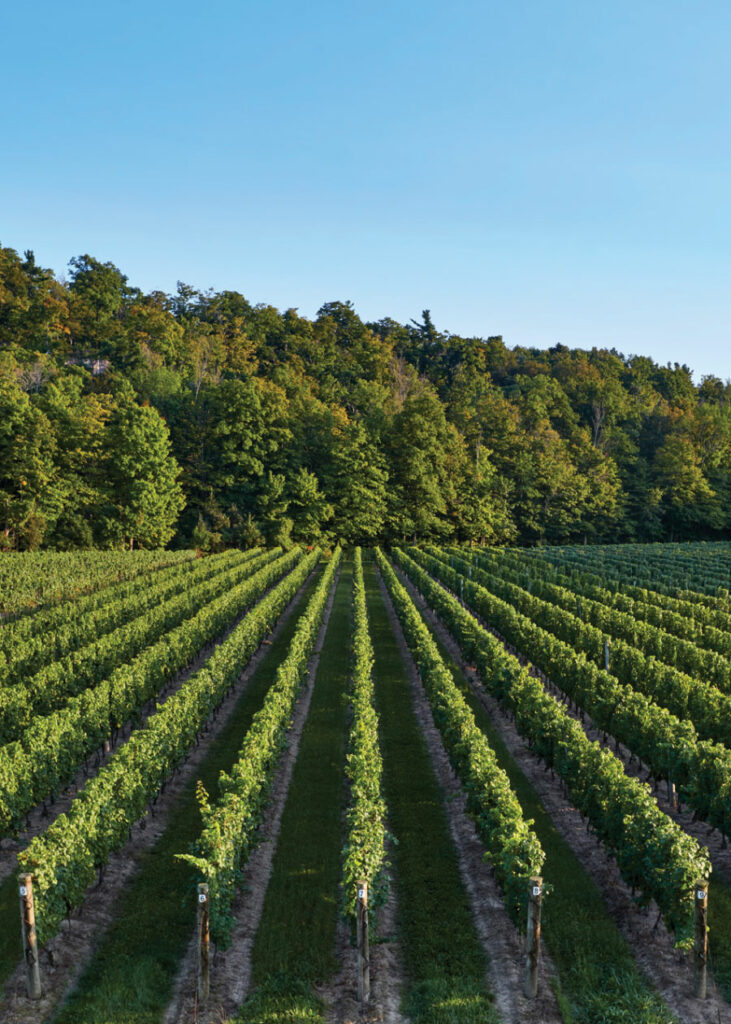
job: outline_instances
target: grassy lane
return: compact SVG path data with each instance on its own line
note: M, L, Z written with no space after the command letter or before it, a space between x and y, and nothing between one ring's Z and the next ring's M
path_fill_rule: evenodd
M388 809L389 827L397 839L393 852L398 907L398 928L407 984L402 1008L414 1024L487 1024L499 1020L485 982L486 960L471 913L469 899L461 881L457 854L451 839L442 796L413 707L407 669L394 635L372 563L364 565L369 619L375 654L374 678L384 767L383 790Z
M715 867L709 890L709 960L716 981L723 998L731 1003L731 879Z
M196 781L200 779L214 800L218 794L218 775L235 763L242 739L274 679L278 665L286 653L302 611L315 584L316 576L307 586L295 610L276 640L269 646L219 736L211 742L207 756L182 793L158 842L140 857L139 868L114 909L114 923L105 934L70 997L53 1019L63 1024L159 1024L172 994L173 981L194 929L194 869L173 856L188 847L199 834L201 821L195 796ZM17 916L17 896L13 908Z
M322 1021L323 1007L312 986L330 978L338 968L334 953L339 906L342 836L342 811L348 712L346 697L350 664L352 559L346 559L341 572L315 678L313 694L285 804L270 879L252 953L252 994L242 1007L238 1019L241 1024Z
M487 737L521 804L525 816L534 820L534 829L546 853L544 880L552 890L544 905L542 920L543 938L558 972L557 996L565 1021L579 1024L667 1024L675 1020L637 966L630 948L609 913L599 890L555 827L532 785L515 762L480 701L474 694L461 670L432 629L441 653L466 697L478 724Z

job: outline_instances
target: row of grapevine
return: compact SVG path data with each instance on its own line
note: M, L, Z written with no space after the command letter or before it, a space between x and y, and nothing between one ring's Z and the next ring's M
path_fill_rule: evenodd
M233 552L206 559L185 562L150 574L144 587L138 585L132 594L117 594L118 587L110 587L111 599L101 607L81 617L77 616L64 623L15 643L0 653L0 685L10 685L38 672L45 666L72 653L76 653L103 636L143 615L148 608L156 606L231 567L251 560L252 556Z
M731 610L731 601L727 592L728 577L725 573L720 585L717 580L707 585L700 579L690 579L687 572L677 572L672 565L666 568L647 562L631 560L616 552L604 558L601 549L593 548L570 549L553 548L544 550L547 557L560 564L567 563L591 568L606 578L613 578L636 587L642 587L687 602L719 610L728 614Z
M385 824L385 804L381 794L382 760L378 737L378 718L374 706L374 688L372 674L374 656L368 621L361 549L356 547L354 555L353 627L352 718L346 768L350 791L350 800L346 815L346 838L344 850L342 881L346 912L352 916L356 914L356 884L364 880L369 886L371 905L377 906L385 894L384 866L386 833Z
M274 581L290 570L302 555L295 550L265 565L251 576L240 581L236 567L222 577L219 595L210 602L204 603L193 617L174 628L128 663L120 666L96 688L81 693L60 710L34 720L18 740L0 747L0 835L7 835L33 807L52 796L71 781L86 758L159 692L166 682L188 665L205 644L215 639L225 627L254 603Z
M229 773L222 773L219 782L221 797L212 806L204 789L199 788L203 826L194 854L178 854L180 858L194 864L207 884L211 937L221 948L229 944L232 920L230 909L240 877L240 867L247 859L256 839L255 834L291 721L297 697L305 677L341 553L338 547L330 560L297 626L286 657L279 667L274 681L260 709L256 714L242 744L237 761Z
M0 618L28 612L45 605L74 598L84 593L105 587L114 582L147 574L155 569L195 558L195 552L191 550L171 551L166 550L108 551L95 550L72 552L5 552L0 560Z
M378 564L402 626L407 643L416 663L428 697L435 723L440 731L451 762L465 790L468 810L475 820L477 830L504 895L506 906L514 920L522 920L526 914L531 877L540 876L545 856L539 841L523 816L521 807L485 736L478 727L469 706L440 655L438 647L406 589L399 581L382 552L376 548Z
M729 569L728 552L725 541L713 544L702 543L678 543L599 545L592 546L591 557L605 561L610 566L617 564L631 568L637 566L644 567L670 578L676 578L691 584L698 578L702 580L718 579L722 585L727 582L727 574Z
M517 728L533 749L566 783L573 805L587 818L596 834L612 854L625 881L640 892L643 902L655 901L680 948L689 948L693 942L695 882L709 876L711 867L707 851L660 811L647 785L627 776L620 761L609 751L589 740L583 729L545 689L461 603L408 555L396 548L394 557L455 637L468 660L475 663L484 686L514 716ZM453 587L460 579L453 570L426 555L425 564Z
M635 563L659 566L668 572L691 578L697 573L703 578L717 577L723 586L727 581L727 575L731 566L727 542L670 543L659 543L647 545L619 545L617 551L620 557ZM605 546L599 549L603 553L613 554L615 549Z
M152 568L146 573L135 573L132 577L113 581L99 589L60 601L42 608L31 615L23 615L6 621L0 625L0 651L5 659L10 661L17 646L40 634L54 635L54 631L63 629L69 622L80 619L112 602L144 591L148 586L151 578L156 579L159 574L175 570L180 565L194 570L200 559L188 558L175 560L170 564ZM215 562L226 557L227 551L217 555L208 556L205 561Z
M522 550L523 557L554 568L576 578L600 584L615 593L654 607L690 616L694 622L712 625L724 631L729 630L729 609L715 602L706 602L704 595L688 592L683 597L673 596L670 592L671 588L665 587L657 581L648 581L648 585L637 585L619 577L604 573L600 565L591 561L588 556L582 557L577 553L572 556L562 556L556 552L561 549L535 548Z
M45 715L61 707L72 697L98 684L116 668L141 650L152 644L168 631L190 617L207 603L219 596L224 588L248 577L262 565L270 562L278 556L275 551L235 566L229 574L224 567L210 578L202 580L150 608L137 618L84 648L46 666L25 682L0 688L0 742L7 743L19 737L37 715Z
M241 672L319 559L319 551L314 551L301 560L293 571L255 606L213 653L208 661L140 728L74 800L68 813L60 815L44 834L34 839L17 857L21 871L33 875L37 929L41 945L55 934L68 913L82 902L87 889L112 852L124 846L133 824L140 819L173 770L179 765L216 708L236 682Z
M703 648L727 656L731 654L731 620L720 613L707 610L709 616L698 618L696 614L699 606L684 602L673 602L672 608L666 603L660 604L632 597L622 585L610 585L597 575L576 570L564 571L547 560L533 557L518 549L502 549L501 554L513 567L532 578L537 574L542 578L573 592L580 597L590 598L607 608L626 613L636 621L646 623ZM481 554L475 553L472 558L484 568Z
M485 552L471 560L491 574L497 570L501 578L526 589L535 596L569 611L581 620L618 639L688 674L702 677L727 692L731 691L731 664L727 658L715 652L705 650L693 643L679 638L652 625L638 620L633 615L614 609L603 600L594 600L588 597L578 597L574 590L548 580L536 569L530 574L515 567L509 558ZM731 634L726 634L727 643L731 645Z
M682 720L691 720L700 737L723 743L731 748L731 696L717 687L645 655L638 649L620 640L612 639L610 655L610 673L632 689L644 694ZM472 569L472 579L503 599L535 623L575 649L584 653L601 668L605 662L605 634L564 608L542 598L539 594L545 592L539 583L532 588L536 593L529 592L509 581L509 573L493 563L489 574L476 568ZM449 560L461 571L469 570L470 563L452 555Z
M597 727L624 744L647 764L656 779L669 779L679 787L681 797L693 808L697 816L713 825L727 835L731 834L731 751L723 745L699 738L692 723L681 720L599 667L485 587L462 576L440 559L413 551L414 558L455 592L461 592L467 604L520 652L530 652L530 660L591 717Z

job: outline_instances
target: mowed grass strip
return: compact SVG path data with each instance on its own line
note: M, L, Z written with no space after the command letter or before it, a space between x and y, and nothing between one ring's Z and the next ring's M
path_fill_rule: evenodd
M709 935L709 960L715 980L724 999L731 1002L731 878L716 868L710 880L708 917Z
M343 563L315 677L313 694L285 804L262 915L252 951L252 992L238 1013L239 1024L323 1021L324 1006L312 987L329 979L338 969L335 953L341 867L343 797L348 715L347 696L351 646L352 557Z
M221 770L229 770L237 758L241 742L275 677L317 579L317 573L307 585L285 627L267 649L218 737L210 743L207 755L179 797L167 825L154 846L140 855L138 869L113 908L112 922L66 1003L58 1010L53 1020L59 1024L159 1024L172 995L176 973L195 926L195 870L174 855L190 847L200 832L201 820L195 793L196 782L200 779L214 800L218 794L218 780ZM155 818L147 818L147 828L156 828Z
M550 888L542 913L542 937L558 972L556 992L563 1017L568 1024L669 1024L675 1019L639 968L626 941L609 913L601 893L558 831L532 785L512 757L481 702L429 622L425 619L457 684L465 695L479 727L483 731L521 804L525 816L534 820L533 827L546 853L544 880ZM688 967L688 986L693 984Z
M433 769L423 734L414 713L407 667L391 625L372 562L364 559L369 620L375 653L374 678L384 767L383 790L388 810L388 826L397 841L393 848L394 881L398 903L398 934L407 981L402 1008L413 1024L491 1024L499 1019L485 981L486 958L476 930L468 897L460 876L457 852L451 838L441 789Z

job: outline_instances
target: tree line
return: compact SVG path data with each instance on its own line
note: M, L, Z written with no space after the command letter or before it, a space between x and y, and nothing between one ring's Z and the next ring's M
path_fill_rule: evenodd
M426 309L419 320L363 322L350 302L327 302L312 319L249 300L235 291L200 291L180 282L174 295L134 288L118 267L86 255L73 258L64 280L38 265L33 254L0 247L0 549L191 545L207 550L258 544L371 544L423 540L519 544L730 537L731 533L731 383L710 375L695 384L689 367L609 350L508 348L500 337L466 338L438 330Z

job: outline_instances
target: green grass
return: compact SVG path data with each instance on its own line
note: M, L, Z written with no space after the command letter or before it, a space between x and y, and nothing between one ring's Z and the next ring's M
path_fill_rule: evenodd
M352 562L349 558L343 565L317 669L312 698L286 800L262 916L252 951L252 994L242 1006L238 1019L241 1024L323 1021L323 1007L312 987L329 979L338 969L335 953L341 869L342 819L348 715L347 691L350 665Z
M709 961L719 989L724 999L731 1002L731 885L728 878L715 869L710 881L709 892L708 922L709 930Z
M433 771L424 738L414 713L406 667L391 626L372 565L364 565L370 627L375 651L374 677L384 766L383 788L388 809L389 827L397 840L393 853L398 909L398 933L408 983L402 1008L414 1024L487 1024L498 1019L485 979L486 959L473 920L469 900L460 877L457 854L451 840L441 789Z
M300 615L315 584L315 578L308 585L295 610L276 640L269 646L219 736L211 742L205 759L180 795L160 839L140 856L137 870L113 909L114 919L85 968L75 989L53 1019L58 1024L158 1024L172 996L174 978L195 926L194 870L174 855L187 850L200 831L201 821L195 794L196 781L200 778L214 799L217 793L219 773L234 764L242 739L275 676L279 664L287 650ZM155 819L148 819L148 828L155 828Z
M443 657L470 705L478 725L487 737L521 804L525 816L534 820L534 829L545 851L544 881L550 888L542 913L543 939L556 967L558 978L556 992L564 1019L575 1024L666 1024L675 1020L639 968L626 941L609 913L599 890L557 830L532 785L513 759L485 709L428 621ZM688 966L688 987L692 986L691 970Z

